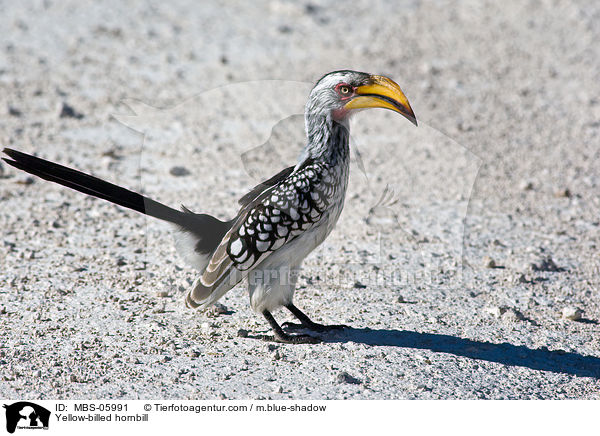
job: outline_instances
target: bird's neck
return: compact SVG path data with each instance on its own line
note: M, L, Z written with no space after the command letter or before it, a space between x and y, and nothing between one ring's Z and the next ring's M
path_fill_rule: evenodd
M337 120L330 116L323 115L320 115L306 118L307 144L300 158L300 164L309 158L316 161L321 161L333 166L347 163L349 156L349 123L347 119Z

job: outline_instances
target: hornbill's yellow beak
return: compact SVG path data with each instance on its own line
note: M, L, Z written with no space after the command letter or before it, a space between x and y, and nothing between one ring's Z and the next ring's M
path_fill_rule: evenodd
M414 124L417 125L417 121L414 113L406 97L398 84L384 76L372 75L370 84L360 86L355 89L357 95L343 107L348 110L370 108L383 108L392 110L401 114Z

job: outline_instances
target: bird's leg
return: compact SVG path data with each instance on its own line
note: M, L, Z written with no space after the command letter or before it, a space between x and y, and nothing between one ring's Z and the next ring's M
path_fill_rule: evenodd
M274 336L269 336L267 335L263 336L263 339L277 342L286 343L297 344L310 343L312 344L321 342L320 338L308 335L289 335L283 331L281 327L277 322L269 311L266 310L262 312L264 317L265 317L271 326L274 332Z
M331 330L337 330L346 328L350 327L346 325L325 325L313 322L309 317L293 304L290 303L285 306L294 316L300 320L301 324L292 323L288 322L284 323L283 326L290 329L294 329L305 328L318 332L325 332Z

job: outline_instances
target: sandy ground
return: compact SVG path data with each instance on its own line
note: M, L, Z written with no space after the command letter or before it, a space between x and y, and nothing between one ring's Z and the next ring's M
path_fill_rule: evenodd
M292 2L273 0L255 3L231 2L226 8L205 2L106 2L101 6L74 1L0 2L0 143L70 165L145 193L168 204L228 217L236 211L236 200L257 181L294 162L302 141L301 108L312 83L329 70L347 68L389 75L402 85L421 124L418 129L392 112L370 111L359 114L352 123L354 161L346 209L333 235L306 261L295 302L316 320L351 324L354 329L324 336L323 344L291 346L238 337L238 331L268 332L265 321L251 312L243 285L232 290L211 313L195 312L184 307L183 295L196 275L174 251L170 226L40 180L33 180L5 165L0 166L0 398L360 399L600 398L600 260L597 249L600 242L600 4L594 1L434 2ZM282 311L275 316L281 321L291 319Z

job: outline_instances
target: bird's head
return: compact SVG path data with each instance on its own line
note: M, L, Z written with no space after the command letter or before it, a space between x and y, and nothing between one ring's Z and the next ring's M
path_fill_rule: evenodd
M401 114L417 126L417 120L407 99L398 84L388 77L347 70L332 72L324 76L317 82L310 95L306 110L307 116L323 116L330 117L338 122L347 120L351 114L363 109L374 108L383 108L392 110Z

